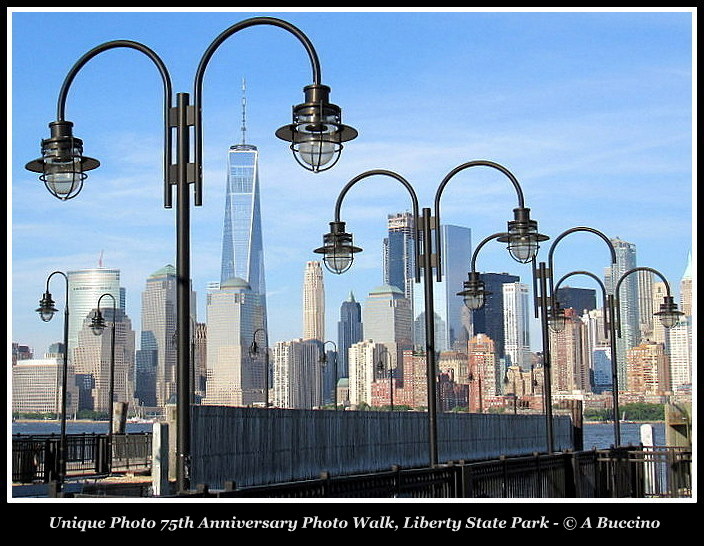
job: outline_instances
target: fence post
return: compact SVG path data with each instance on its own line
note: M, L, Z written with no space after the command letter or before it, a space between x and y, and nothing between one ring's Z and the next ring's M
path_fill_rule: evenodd
M542 499L543 495L543 478L541 474L540 453L536 452L533 452L533 455L535 463L535 472L537 487L537 497Z
M169 444L168 423L154 423L152 429L152 488L154 496L160 496L168 493L169 481L168 482L169 464Z
M573 452L565 451L563 455L564 465L564 473L565 491L564 493L566 498L575 498L577 495L577 487L576 480L577 473L575 467L575 457Z
M98 474L104 474L108 473L108 468L109 452L110 446L108 441L110 437L102 435L94 435L95 447L95 472ZM85 445L85 436L82 439Z
M327 471L321 471L320 475L321 497L326 498L329 494L330 473Z

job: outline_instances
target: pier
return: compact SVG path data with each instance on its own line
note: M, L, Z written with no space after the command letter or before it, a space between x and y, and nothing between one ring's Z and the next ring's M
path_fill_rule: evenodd
M156 434L115 435L109 469L106 435L69 435L66 481L60 494L56 489L56 438L13 436L13 496L113 497L270 498L652 498L691 497L691 447L626 446L587 450L575 449L575 428L569 415L554 416L556 452L544 452L544 419L538 415L439 414L439 464L430 467L426 462L423 412L344 412L198 406L193 408L194 438L193 489L178 495L167 468L171 467L168 424L155 425Z

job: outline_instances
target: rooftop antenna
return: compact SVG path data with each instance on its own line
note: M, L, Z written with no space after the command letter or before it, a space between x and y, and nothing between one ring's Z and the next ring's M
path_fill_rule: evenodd
M245 145L246 125L246 82L243 76L242 83L242 97L241 101L242 105L242 124L241 128L242 134L242 144Z

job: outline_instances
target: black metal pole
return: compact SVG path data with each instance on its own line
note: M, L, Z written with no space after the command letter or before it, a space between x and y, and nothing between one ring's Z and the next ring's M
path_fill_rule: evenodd
M336 412L338 403L337 398L337 394L338 372L338 355L336 349L334 360L334 377L333 392L334 408Z
M115 384L114 380L115 364L115 341L116 319L116 299L111 293L105 293L98 298L97 309L98 316L100 316L100 305L103 297L108 296L112 299L112 306L113 312L111 334L111 355L109 371L109 390L108 411L109 415L108 446L107 458L108 466L108 471L111 472L112 468L112 449L113 439L114 419L113 415L114 411L114 402Z
M59 474L57 482L57 491L62 491L66 472L66 449L67 445L66 428L67 396L67 377L68 361L69 313L69 306L68 299L69 295L68 280L66 277L66 299L64 317L64 348L62 378L61 417L59 461Z
M438 458L437 433L436 377L435 333L434 324L433 277L432 266L432 242L431 235L432 231L431 221L432 221L430 208L423 208L422 216L423 232L423 253L424 285L425 313L425 331L427 374L428 406L429 420L429 434L430 466L436 466Z
M551 383L551 363L548 318L548 303L549 299L547 293L547 271L545 262L540 262L538 268L537 275L539 279L540 289L540 310L543 352L544 400L546 422L547 454L554 452L553 431L552 404Z
M615 446L620 446L621 442L619 414L619 388L617 364L616 327L614 307L615 308L614 298L613 294L609 294L607 298L608 302L608 311L605 309L605 313L608 312L609 329L611 357L612 385L613 412L614 424ZM607 320L606 315L603 320Z
M109 419L110 427L108 439L108 471L112 473L112 459L114 419L114 406L115 384L114 378L115 370L115 340L116 328L115 323L116 319L115 315L116 311L115 305L113 303L113 321L111 333L111 350L110 373L110 380Z
M189 337L190 321L190 211L188 171L190 145L188 116L189 106L189 93L178 93L176 112L177 142L177 209L176 220L177 242L177 401L177 459L176 464L177 484L180 492L187 491L190 487L190 372Z
M390 397L390 410L393 411L394 409L394 403L393 392L394 388L393 379L393 370L391 367L391 362L389 362L389 375ZM387 354L388 356L388 351Z
M265 408L269 408L269 354L268 347L265 347Z

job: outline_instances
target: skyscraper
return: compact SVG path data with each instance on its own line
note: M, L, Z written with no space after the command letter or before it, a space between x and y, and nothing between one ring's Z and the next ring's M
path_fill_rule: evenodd
M597 309L596 300L596 291L592 289L579 288L567 286L562 286L556 290L556 296L562 309L572 308L579 316L585 311L591 311Z
M254 293L244 279L234 278L220 284L220 289L210 291L207 296L207 371L206 394L203 403L207 405L219 405L240 406L262 403L264 399L264 365L261 359L252 358L249 350L257 324L261 324L259 295Z
M504 321L503 284L519 282L519 277L505 273L482 273L479 278L485 283L485 288L488 293L485 300L485 304L480 309L472 311L472 318L474 335L482 333L487 335L495 343L495 352L498 358L503 358L505 354L504 343Z
M312 409L321 405L323 392L321 363L320 358L321 345L315 340L307 340L299 339L290 341L280 341L276 343L272 351L274 372L274 390L273 403L274 407L305 409Z
M353 406L363 404L372 405L372 384L376 381L378 372L377 364L383 359L382 353L385 347L390 347L392 344L385 344L377 343L372 340L365 340L354 344L350 347L349 354L349 398L350 402Z
M303 340L314 339L324 343L325 340L325 297L323 277L321 263L316 261L311 261L306 263L306 268L304 273L303 294Z
M73 358L74 349L78 346L78 334L83 327L83 323L86 318L96 307L100 298L103 294L108 293L113 296L117 308L124 310L124 294L120 287L120 270L108 268L98 267L67 272L69 291L69 330L68 335L69 359ZM112 306L114 300L104 297L101 306Z
M685 271L680 281L680 310L687 316L692 316L692 284L691 261L691 250L688 255L688 259Z
M437 352L459 348L464 348L471 335L471 314L457 294L465 281L472 253L471 244L471 230L465 227L450 225L441 225L442 258L441 264L443 277L441 282L434 281L435 347ZM414 342L416 346L425 346L425 309L423 279L414 290L412 307L414 315Z
M122 309L116 309L114 316L112 307L103 308L101 304L101 313L109 327L104 329L102 335L96 336L91 329L91 321L96 308L84 319L83 326L78 335L78 343L74 351L74 368L79 388L79 409L88 409L104 412L109 411L110 389L110 372L112 361L112 324L115 320L114 391L113 402L126 402L133 407L135 360L135 333L132 329L131 321ZM88 387L84 392L80 392L83 387Z
M470 411L481 413L487 406L482 398L495 396L500 392L499 387L502 378L499 372L499 360L495 348L495 343L487 334L479 333L471 338L468 342L468 360L470 391L469 395Z
M410 302L413 302L413 292L415 280L415 234L413 214L408 212L388 215L388 235L383 242L383 280L385 284L399 288Z
M258 160L258 151L256 146L245 143L246 126L245 121L245 102L243 81L243 98L242 143L231 146L228 155L228 167L226 187L226 199L223 229L221 275L220 282L225 283L234 278L243 279L249 286L252 292L258 295L258 304L262 308L258 312L262 318L261 328L267 329L266 312L266 293L263 242L261 220Z
M626 351L638 344L640 331L638 303L638 275L630 274L621 283L618 294L620 314L621 336L616 338L617 368L617 374L620 389L628 389L626 373ZM636 267L636 248L634 244L616 238L610 240L616 253L617 263L605 269L605 286L608 293L614 293L617 283L626 272Z
M166 265L148 276L142 298L141 327L141 344L137 356L137 387L138 397L144 405L163 407L176 392L176 347L174 341L176 330L176 288L177 280L175 268L171 265Z
M355 300L354 296L351 292L349 298L341 304L340 313L340 319L338 323L338 340L337 344L338 352L338 377L348 377L348 349L355 343L363 340L363 328L361 312L361 305Z
M518 366L524 369L528 369L530 365L529 315L531 308L529 303L528 288L525 284L516 282L503 284L504 347L509 365Z

